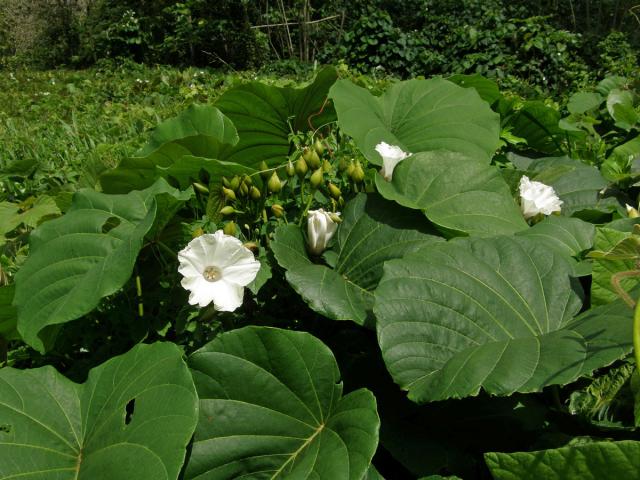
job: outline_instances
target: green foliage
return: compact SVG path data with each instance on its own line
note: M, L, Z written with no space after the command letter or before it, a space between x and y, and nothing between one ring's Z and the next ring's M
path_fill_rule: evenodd
M185 457L185 451L197 422L197 398L192 378L176 345L166 344L139 345L125 355L114 358L90 372L88 380L82 385L76 384L63 377L50 366L26 371L4 368L0 371L0 382L5 386L0 391L0 417L2 421L0 432L0 458L12 460L1 463L0 473L6 477L27 475L37 477L91 479L102 478L123 479L176 479Z

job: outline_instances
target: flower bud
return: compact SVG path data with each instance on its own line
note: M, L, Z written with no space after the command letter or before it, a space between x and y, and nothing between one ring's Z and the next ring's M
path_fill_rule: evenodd
M310 168L315 169L319 168L323 164L322 163L319 156L318 155L315 150L310 150L310 152L309 159L305 159L310 167Z
M338 199L338 204L342 209L345 205L345 201L343 197L341 195Z
M193 185L194 189L200 192L201 193L207 194L209 193L209 189L205 186L197 182L194 182Z
M325 159L324 161L323 159L322 167L325 172L330 173L333 168L333 167L329 161Z
M240 192L241 196L246 197L249 193L249 189L248 185L244 182L243 181L240 185L239 190L239 194Z
M640 214L637 209L627 204L625 204L627 212L629 218L636 218L640 217Z
M333 183L329 183L328 185L328 189L330 194L334 199L337 199L341 196L341 192L339 188L335 185Z
M332 219L331 215L322 209L318 210L311 210L308 212L307 227L307 243L309 252L313 255L320 255L326 248L329 241L335 233L337 228L337 223ZM336 217L340 214L336 213L333 217Z
M308 166L304 158L299 158L301 159L298 159L295 165L295 171L296 173L300 179L304 178L308 170Z
M261 198L261 193L259 189L256 187L254 186L253 185L249 191L250 196L253 200L257 200Z
M224 196L228 199L232 200L236 200L236 196L234 191L229 188L223 187L222 189Z
M358 159L355 163L354 168L350 176L352 180L356 183L360 183L364 180L365 176L365 173L361 165L359 160Z
M322 184L323 180L323 172L322 168L318 168L318 169L314 171L310 178L310 183L312 187L312 188L316 189L317 188Z
M355 164L352 160L347 166L346 171L347 175L350 177L352 176L353 172L355 169Z
M204 234L204 230L200 227L197 227L192 233L192 238L196 238Z
M273 214L276 218L281 218L284 214L284 208L279 204L274 204L271 206L271 210Z
M237 191L240 185L240 179L237 175L233 177L229 183L230 183L230 187L228 187L232 190Z
M222 183L224 187L229 188L231 187L231 185L228 179L224 176L222 178Z
M342 223L342 218L340 218L339 213L330 212L329 215L332 221L338 224Z
M349 163L345 157L343 156L341 156L338 165L338 170L341 172L343 172L348 169L349 165Z
M280 180L276 171L274 171L271 176L268 182L268 190L273 193L278 193L282 189L282 185Z
M246 174L244 176L243 174L242 181L245 183L249 186L251 186L253 183L250 176Z
M261 177L266 180L270 175L269 168L265 161L264 160L260 162L259 167Z
M316 139L315 143L314 144L314 149L319 156L321 156L324 152L325 149L323 144L320 139Z
M289 160L285 168L287 176L289 177L293 177L295 174L295 168L291 160Z
M235 222L231 221L230 221L223 227L223 231L226 235L235 236L236 234L236 226Z
M220 211L221 214L227 216L227 215L231 215L235 213L235 209L231 206L224 206Z

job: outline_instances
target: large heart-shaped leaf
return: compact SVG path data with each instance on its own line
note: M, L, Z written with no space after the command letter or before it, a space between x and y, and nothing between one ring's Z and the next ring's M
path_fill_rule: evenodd
M526 229L527 225L507 186L498 169L455 152L435 151L416 154L398 164L393 173L392 181L388 182L380 175L376 175L376 186L381 195L410 208L423 210L429 220L446 230L472 235L492 236L498 234L509 234Z
M626 440L614 442L608 441L579 444L560 448L530 452L501 453L493 452L485 454L485 459L495 480L538 480L543 478L547 480L598 480L619 478L624 479L638 478L640 474L640 442Z
M192 355L189 360L200 401L200 417L185 475L185 479L300 479L315 478L361 480L367 471L378 442L379 420L374 396L367 389L360 389L343 396L338 367L331 351L321 342L308 333L261 327L248 327L223 334Z
M286 279L315 311L335 320L352 320L362 325L374 326L371 311L373 304L373 293L382 274L382 267L385 261L403 256L427 244L441 239L427 233L429 229L426 220L415 212L404 209L375 195L360 194L348 204L344 211L344 218L336 234L335 259L335 268L313 263L307 255L302 231L297 226L284 226L279 228L271 245L273 252L280 265L287 270Z
M365 89L357 86L347 80L340 80L332 87L329 95L334 101L340 128L354 139L357 146L372 163L381 164L381 158L374 148L381 141L401 147L404 151L413 153L436 150L446 150L459 152L488 163L499 143L499 115L493 112L474 89L466 89L444 79L437 78L428 80L411 80L397 83L391 87L380 97L375 97Z
M100 181L103 191L110 193L127 193L132 190L148 188L162 173L157 167L168 168L184 155L190 155L208 158L219 158L221 150L225 145L235 145L238 141L238 134L232 122L215 107L204 105L192 105L181 114L158 125L146 146L141 149L135 156L124 159L117 167L102 174Z
M575 276L580 276L591 274L591 265L587 260L580 262L575 258L593 247L596 232L596 228L593 224L574 218L553 215L546 218L532 227L517 233L534 240L561 254L573 266Z
M432 247L385 264L383 277L375 293L375 307L379 341L385 362L396 383L409 392L409 397L417 403L476 395L482 387L491 394L506 395L516 392L533 392L553 384L564 384L620 358L631 349L631 310L621 302L590 310L574 319L582 304L575 283L570 280L571 266L556 253L533 241L517 237L497 237L490 239L471 238Z
M19 338L16 327L17 325L17 313L16 309L12 304L15 291L15 285L0 286L0 339L11 340Z
M181 188L187 188L192 182L200 180L199 173L202 171L206 172L211 180L220 182L221 176L226 176L230 178L236 175L253 175L253 180L260 186L262 182L260 176L255 175L258 171L250 167L236 163L188 155L184 155L168 167L158 167L161 176L176 179Z
M32 370L0 369L0 479L21 478L71 480L163 480L176 479L184 460L186 447L196 426L198 403L192 379L176 345L159 343L151 345L139 345L127 353L112 359L91 371L87 381L81 385L71 382L49 366Z
M137 255L142 246L144 237L152 228L157 212L157 199L167 195L178 201L187 199L192 195L192 191L181 192L171 187L161 179L144 191L134 191L126 195L109 195L89 190L82 190L75 194L72 206L63 217L47 222L35 230L30 237L30 254L25 263L16 275L16 289L14 303L18 308L18 329L26 343L41 351L47 347L43 341L46 337L48 344L54 330L46 328L76 319L89 312L97 306L101 298L114 293L130 278Z
M270 165L282 164L290 152L291 144L289 137L290 133L304 132L316 129L335 120L335 113L331 105L325 105L329 89L337 79L337 73L334 68L328 67L318 73L313 83L304 88L278 87L266 85L261 82L252 82L229 89L214 104L234 123L240 138L238 144L233 147L226 147L220 159L245 165L255 168L263 161Z
M569 133L559 127L560 113L556 110L539 101L528 102L516 113L507 122L506 127L511 129L511 133L516 136L525 139L529 148L548 155L563 154L565 150L565 146Z

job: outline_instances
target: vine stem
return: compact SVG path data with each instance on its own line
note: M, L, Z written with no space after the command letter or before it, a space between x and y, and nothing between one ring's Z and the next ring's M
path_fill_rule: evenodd
M627 271L618 272L611 277L611 283L614 289L621 299L622 298L629 307L633 309L636 308L636 303L634 299L629 295L621 285L621 281L625 278L637 276L640 276L640 270L631 270Z

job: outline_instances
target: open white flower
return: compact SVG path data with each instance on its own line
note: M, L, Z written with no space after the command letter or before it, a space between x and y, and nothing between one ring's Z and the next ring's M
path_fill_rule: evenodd
M245 286L254 280L260 267L260 262L256 260L252 252L242 244L240 240L232 236L224 234L221 229L212 234L205 234L195 238L182 250L177 254L180 264L178 270L184 277L181 282L182 286L191 292L189 298L189 304L204 307L213 302L215 310L226 311L233 311L241 305Z
M319 255L325 250L328 243L335 233L338 223L333 220L330 213L326 212L322 209L317 210L309 210L307 224L308 244L308 248L311 254L315 255ZM339 215L338 212L332 215Z
M553 188L540 182L530 180L527 176L523 176L520 181L519 185L519 189L521 200L521 206L523 214L526 219L533 217L539 214L549 215L555 212L559 212L563 203L556 194Z
M381 175L388 181L391 181L392 177L393 171L398 163L408 157L411 154L405 152L397 146L387 144L386 142L381 142L376 145L375 149L381 156L383 160L383 165L380 171Z

